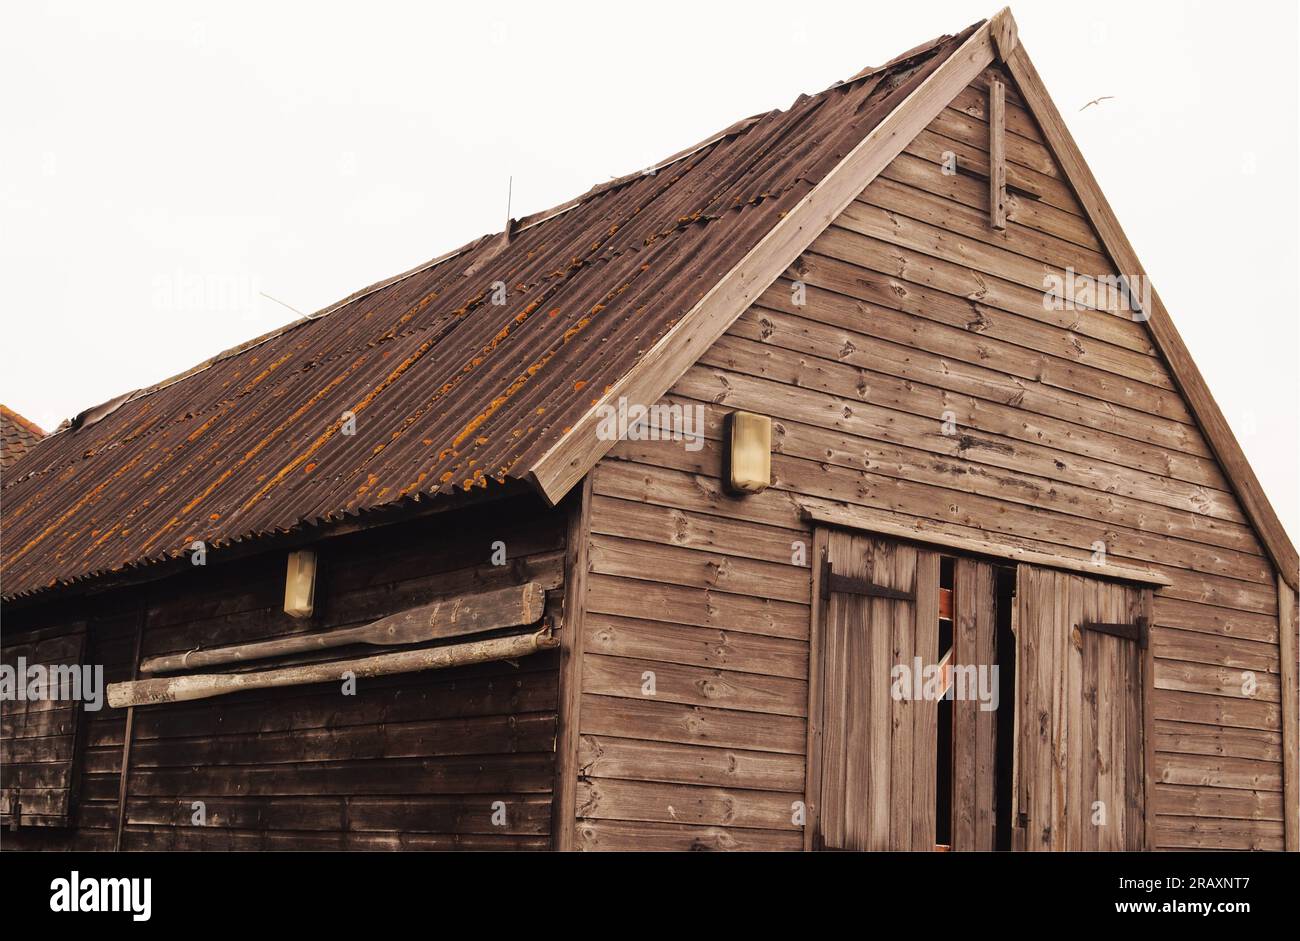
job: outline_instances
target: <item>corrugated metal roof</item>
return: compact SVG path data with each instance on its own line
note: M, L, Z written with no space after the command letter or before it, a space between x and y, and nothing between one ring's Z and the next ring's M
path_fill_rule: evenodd
M177 378L90 410L11 467L3 486L3 594L8 598L181 555L195 539L214 547L336 520L398 503L526 476L532 462L736 263L751 247L970 34L943 37L895 62L731 128L653 169L601 185L578 199L359 293L317 314L214 358ZM355 415L355 434L346 434L345 413Z

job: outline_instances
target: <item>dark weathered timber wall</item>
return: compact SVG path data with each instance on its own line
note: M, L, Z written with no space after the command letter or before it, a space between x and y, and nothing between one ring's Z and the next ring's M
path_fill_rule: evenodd
M1003 234L988 226L986 79L980 78L951 104L669 392L666 401L707 406L709 446L693 454L677 442L622 442L595 470L591 550L578 838L586 848L791 848L801 843L790 825L790 802L803 797L810 571L791 564L791 542L812 540L796 502L803 496L893 513L899 522L924 521L951 531L1087 560L1094 541L1105 541L1110 560L1155 569L1174 582L1155 601L1155 842L1160 848L1281 849L1283 837L1277 590L1272 567L1142 323L1098 310L1045 310L1044 274L1116 274L1032 120L1009 85L1006 124L1011 223ZM721 418L738 407L774 417L773 489L740 500L719 487ZM640 695L641 674L657 671L659 695ZM792 279L807 284L806 305L793 305ZM945 153L955 154L961 173L941 173ZM959 434L940 433L945 411L952 411ZM1257 688L1243 693L1243 670L1255 673Z
M335 684L262 691L136 710L123 849L540 849L549 848L559 662L552 651L521 660L358 681L357 696L344 696ZM138 620L144 615L143 656L362 624L442 595L536 579L557 601L563 580L564 518L532 501L503 503L320 542L316 615L305 622L282 614L285 553L277 552L224 565L215 563L148 585L5 615L6 642L27 630L85 617L90 663L105 663L108 682L130 678ZM4 834L4 849L113 848L126 711L106 708L86 715L73 829L23 828ZM505 542L507 565L489 564L494 540ZM375 653L373 646L330 651L329 659ZM194 801L206 804L206 826L192 825ZM505 826L492 823L494 801L505 803Z

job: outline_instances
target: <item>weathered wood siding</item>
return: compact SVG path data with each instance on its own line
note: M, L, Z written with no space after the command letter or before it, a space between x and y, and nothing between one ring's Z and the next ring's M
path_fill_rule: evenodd
M790 817L791 802L803 799L810 571L794 562L793 543L812 544L796 501L803 496L863 506L964 534L1087 560L1100 540L1110 559L1156 570L1174 582L1155 596L1154 844L1166 848L1281 849L1283 837L1277 589L1272 567L1141 321L1096 309L1046 309L1043 278L1049 274L1117 275L1006 75L1008 225L1004 232L990 227L985 78L963 91L669 392L665 402L706 407L708 443L697 452L676 441L622 441L594 471L577 840L586 848L795 848L803 841ZM772 489L740 500L721 491L719 441L724 413L737 408L768 414L775 420ZM657 675L657 695L642 695L642 674ZM957 174L941 172L946 154L956 158Z
M338 683L241 694L214 700L138 708L134 719L123 849L228 849L549 848L559 662L553 651L520 660L358 681L356 696L343 696ZM284 552L201 568L153 584L6 616L5 635L72 617L88 618L89 662L106 664L107 682L130 678L138 623L144 615L143 657L364 623L446 594L536 580L558 601L563 578L564 516L530 501L440 515L320 543L316 613L310 620L294 620L283 613ZM66 847L113 848L126 711L107 708L87 714L74 830L23 828L5 835L5 849ZM371 647L337 649L309 659L336 659L375 651ZM495 540L505 543L506 565L489 564ZM195 800L206 805L206 826L192 825ZM504 802L505 826L492 822L495 801Z
M57 698L24 698L4 702L4 711L0 719L0 821L12 821L16 815L24 826L66 826L75 798L73 773L84 711L77 705ZM30 667L59 670L81 670L85 651L85 621L73 621L47 630L5 635L0 650L0 661L15 673L15 689L27 687L26 674ZM79 682L81 676L65 678L67 682Z

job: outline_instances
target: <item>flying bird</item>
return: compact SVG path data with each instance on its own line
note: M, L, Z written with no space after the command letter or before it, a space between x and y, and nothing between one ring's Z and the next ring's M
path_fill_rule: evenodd
M1086 110L1087 107L1094 105L1099 105L1102 101L1111 99L1115 96L1102 96L1087 103L1079 110L1081 111Z

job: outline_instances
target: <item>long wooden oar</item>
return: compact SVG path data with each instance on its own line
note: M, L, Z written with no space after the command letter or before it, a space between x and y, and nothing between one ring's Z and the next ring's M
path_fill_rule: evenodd
M482 632L499 628L536 623L543 615L546 593L536 582L440 600L383 618L369 624L318 634L308 634L150 658L141 662L140 671L152 674L173 672L356 644L406 645Z
M558 641L544 630L537 633L509 636L446 646L383 654L364 658L236 674L201 674L133 681L109 684L107 694L109 705L115 708L205 699L247 690L304 685L341 680L348 672L359 678L415 672L500 660L513 659L558 646Z

